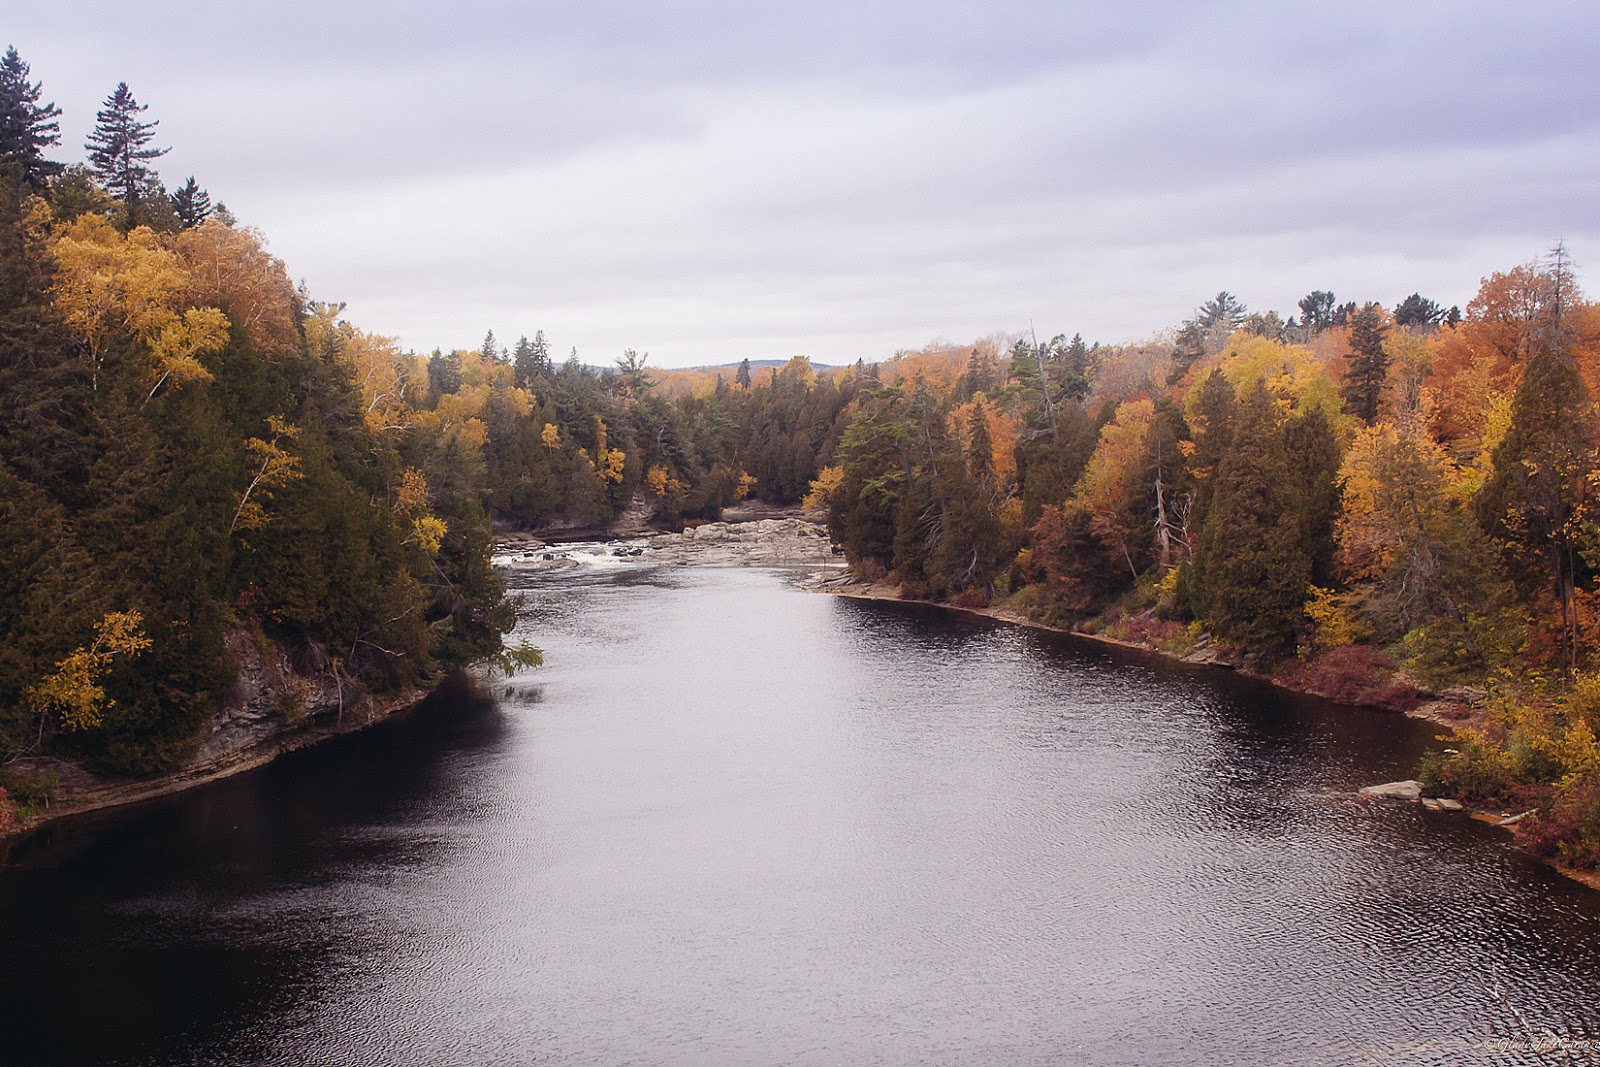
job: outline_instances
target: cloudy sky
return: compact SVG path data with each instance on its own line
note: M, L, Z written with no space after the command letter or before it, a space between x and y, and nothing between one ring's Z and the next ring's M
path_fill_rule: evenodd
M1564 238L1588 281L1600 264L1600 3L1537 0L1319 4L1034 0L757 3L690 0L207 4L32 4L7 14L5 31L64 113L59 159L78 161L96 109L121 79L158 120L168 185L191 174L269 241L318 298L347 301L351 320L418 349L473 347L490 327L504 340L542 328L557 348L603 364L631 346L663 366L806 354L825 363L882 358L901 348L1035 327L1109 342L1142 338L1177 323L1219 288L1287 315L1311 288L1393 304L1411 291L1464 305L1483 275L1533 258Z

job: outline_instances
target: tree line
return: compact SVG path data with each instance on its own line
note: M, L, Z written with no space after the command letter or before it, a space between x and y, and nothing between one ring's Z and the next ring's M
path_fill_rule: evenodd
M1433 688L1489 683L1490 716L1429 773L1436 788L1479 799L1528 799L1567 814L1547 846L1589 863L1600 853L1600 536L1594 495L1600 487L1600 310L1579 291L1566 250L1488 276L1463 310L1414 294L1392 307L1311 291L1286 319L1221 291L1174 328L1135 344L1007 334L825 370L799 357L780 365L661 372L631 349L605 368L556 357L543 333L422 355L346 322L342 308L295 289L259 233L241 225L191 178L169 193L156 174L155 124L124 84L109 96L79 166L51 162L60 117L13 48L0 60L0 399L0 752L65 755L107 770L154 772L183 762L234 674L242 638L288 647L305 669L373 690L413 684L455 664L498 652L512 617L489 561L495 528L601 527L633 507L665 527L711 519L746 497L825 510L832 538L856 572L918 598L1007 607L1044 621L1180 651L1211 643L1343 699L1393 703L1410 681Z

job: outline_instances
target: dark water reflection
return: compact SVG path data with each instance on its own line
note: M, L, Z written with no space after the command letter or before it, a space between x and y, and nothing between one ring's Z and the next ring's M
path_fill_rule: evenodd
M1431 734L1401 719L1285 697L1245 681L1060 638L900 605L864 604L796 593L767 573L632 568L530 584L530 630L547 650L547 668L503 683L498 707L461 690L442 694L409 718L183 797L52 828L17 851L0 879L0 1008L7 1062L151 1064L968 1064L1423 1064L1600 1062L1598 897L1514 855L1493 831L1459 818L1351 800L1357 785L1407 775Z

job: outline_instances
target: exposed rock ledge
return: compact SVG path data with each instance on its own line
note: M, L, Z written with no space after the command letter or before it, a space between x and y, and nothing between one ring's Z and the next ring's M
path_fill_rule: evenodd
M281 755L336 735L361 729L423 699L424 690L408 690L376 697L348 678L337 684L330 674L310 676L296 670L283 649L241 627L229 633L226 644L239 663L239 673L228 694L213 715L193 757L180 769L148 779L100 777L64 761L34 758L14 761L7 769L16 774L56 774L60 785L48 808L19 822L11 833L20 834L56 818L131 803L181 791L266 764Z

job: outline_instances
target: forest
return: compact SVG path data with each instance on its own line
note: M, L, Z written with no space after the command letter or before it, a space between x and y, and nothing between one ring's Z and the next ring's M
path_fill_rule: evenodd
M602 367L555 355L543 332L422 355L345 321L342 307L296 287L259 232L242 224L191 177L170 192L156 173L155 123L125 84L108 96L81 164L56 163L60 116L13 48L0 64L0 513L0 759L49 754L111 773L152 774L183 765L236 668L229 644L245 637L291 649L297 663L375 693L418 685L461 663L532 652L501 647L515 615L489 562L496 529L598 528L632 508L665 530L708 519L745 497L820 511L852 571L910 598L1013 610L1039 621L1178 653L1213 647L1289 684L1350 702L1400 707L1431 691L1481 706L1425 770L1430 790L1478 804L1538 808L1528 841L1578 866L1600 861L1600 417L1600 306L1583 297L1565 247L1489 273L1463 309L1415 293L1392 306L1313 290L1284 318L1219 291L1182 322L1133 344L1009 332L826 369L799 357L777 364L661 372L633 349Z

